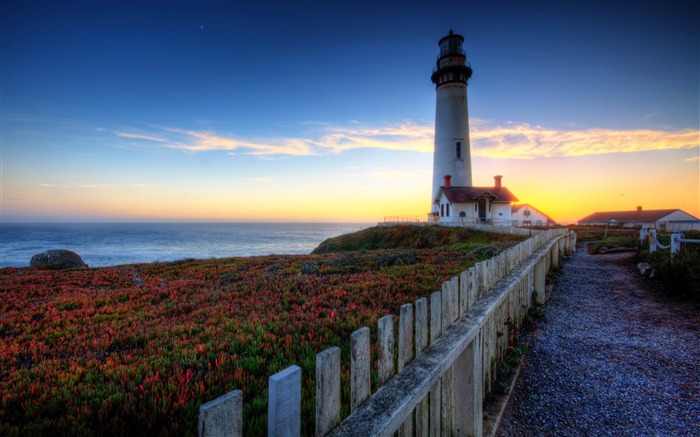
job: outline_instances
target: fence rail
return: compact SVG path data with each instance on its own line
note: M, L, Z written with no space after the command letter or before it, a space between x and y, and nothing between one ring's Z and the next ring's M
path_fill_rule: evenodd
M540 233L488 260L481 262L441 285L442 289L401 308L397 340L394 336L394 318L390 314L378 320L378 360L376 369L380 386L373 395L370 383L370 331L366 326L351 335L351 415L341 422L340 351L336 346L321 352L316 357L316 436L373 435L428 435L455 434L480 436L483 431L483 398L493 389L497 367L507 351L511 329L519 327L533 302L545 303L545 277L550 268L558 266L560 255L575 250L576 234L565 229L554 229ZM301 370L293 365L270 378L270 395L268 403L268 435L299 435L301 392ZM199 436L239 435L242 412L240 398L229 394L201 406ZM396 351L398 358L396 368L394 360Z
M402 224L425 224L427 221L418 216L385 216L383 220L380 224L385 226L389 225Z
M683 243L687 243L696 244L700 243L700 240L696 239L686 239L682 233L676 232L672 233L670 244L665 246L658 241L656 230L647 228L647 226L643 226L640 230L639 238L642 242L646 239L648 239L649 245L649 252L651 253L655 252L657 248L664 249L671 249L671 255L680 252Z

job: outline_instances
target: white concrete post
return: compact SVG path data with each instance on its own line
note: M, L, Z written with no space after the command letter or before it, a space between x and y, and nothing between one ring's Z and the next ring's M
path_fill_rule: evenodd
M294 365L269 377L268 416L268 436L295 437L300 435L301 409L301 368Z
M198 423L198 433L199 437L241 437L243 428L242 423L242 391L235 390L213 400L201 405Z
M671 253L672 255L676 253L680 252L682 243L681 241L684 237L684 235L680 233L673 233L671 239Z
M642 242L647 238L648 228L646 225L643 225L640 230L639 238L640 242Z
M653 229L649 231L649 252L652 253L656 251L656 233L655 229Z

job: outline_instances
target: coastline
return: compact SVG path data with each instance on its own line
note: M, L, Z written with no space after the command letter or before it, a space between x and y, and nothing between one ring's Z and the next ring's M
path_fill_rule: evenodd
M374 226L374 223L315 223L191 222L106 223L96 222L92 223L3 223L0 238L0 267L28 267L32 255L53 249L66 249L77 253L89 267L102 267L161 262L169 262L187 259L207 259L275 255L307 255L325 239Z

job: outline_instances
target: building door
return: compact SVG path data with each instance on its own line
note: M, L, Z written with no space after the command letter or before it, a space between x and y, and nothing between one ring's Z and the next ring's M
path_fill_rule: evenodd
M486 206L487 208L486 199L484 198L480 198L478 202L478 213L480 221L481 222L485 222L486 220Z

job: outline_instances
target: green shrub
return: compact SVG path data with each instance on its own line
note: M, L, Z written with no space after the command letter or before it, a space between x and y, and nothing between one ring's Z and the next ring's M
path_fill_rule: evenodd
M681 252L672 255L669 249L659 249L651 254L647 252L641 255L640 259L648 262L656 267L664 285L665 291L671 295L700 301L700 244L694 243L685 243ZM682 233L686 239L700 239L700 231L686 231ZM670 244L670 235L665 235L658 238L662 244Z
M602 247L613 248L622 247L635 248L639 247L640 242L638 238L634 237L611 237L603 239L595 244L593 249L593 253L598 253Z

